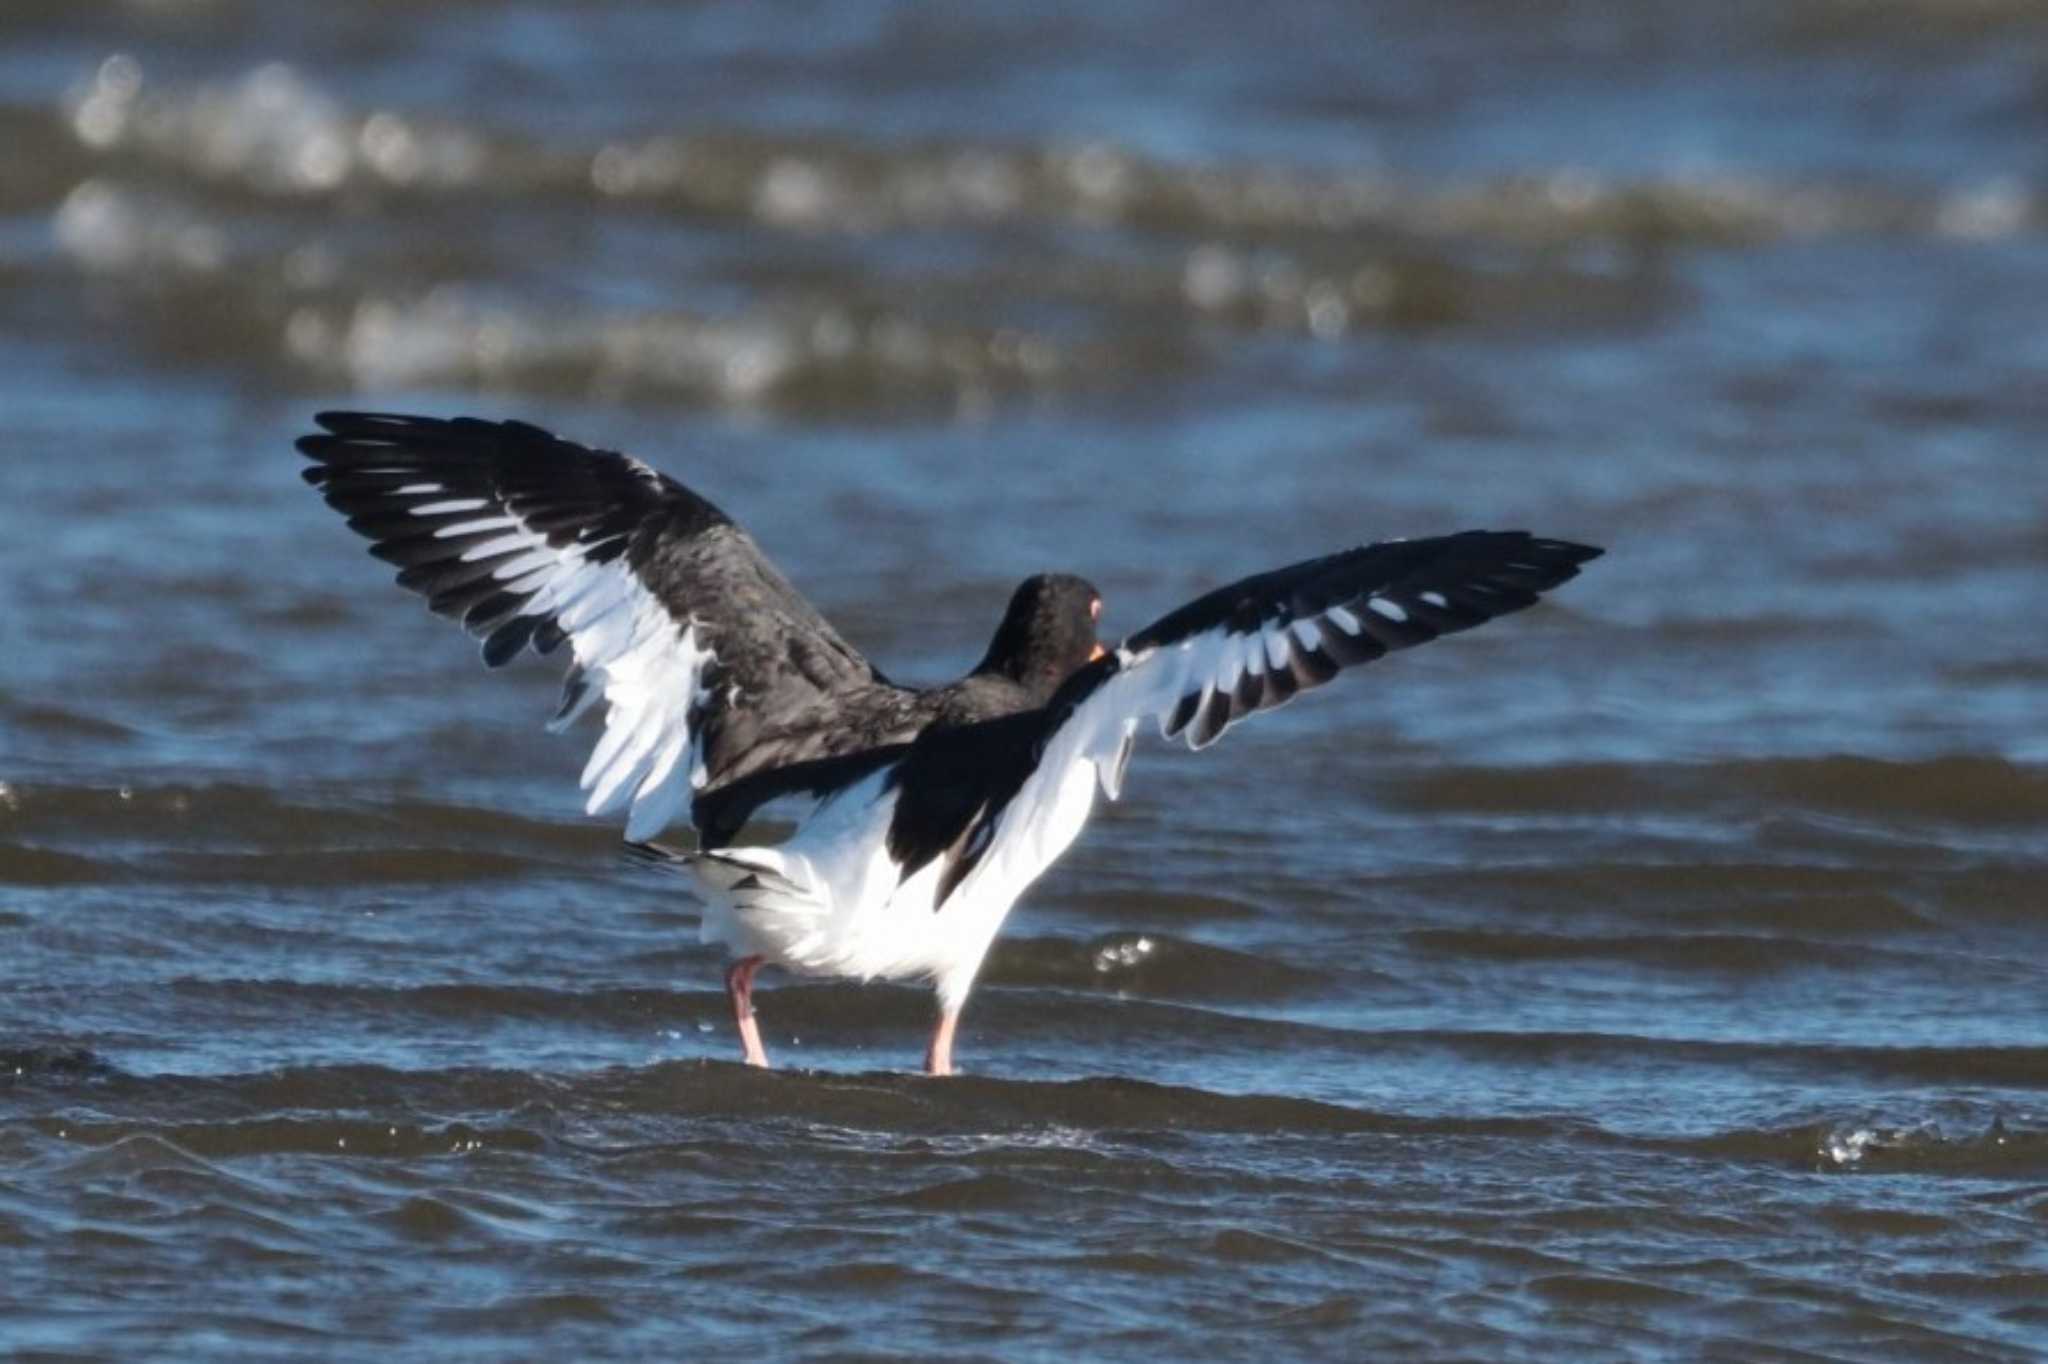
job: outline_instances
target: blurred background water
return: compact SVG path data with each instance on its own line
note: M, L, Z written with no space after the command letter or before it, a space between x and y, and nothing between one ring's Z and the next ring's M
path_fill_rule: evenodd
M0 24L0 1148L0 1354L44 1359L636 1358L744 1348L774 1357L2028 1360L2048 1355L2048 654L2048 326L2048 11L2020 0L1508 3L959 5L9 0ZM1195 756L1146 748L1126 794L1020 907L966 1016L960 1083L917 1080L923 992L769 983L759 1012L785 1073L743 1072L687 889L626 865L573 789L583 742L543 736L551 669L488 676L299 483L290 438L339 405L520 417L645 457L723 504L890 673L935 681L971 664L1018 576L1070 568L1103 586L1114 633L1237 575L1374 537L1513 525L1610 547L1554 604L1372 668Z

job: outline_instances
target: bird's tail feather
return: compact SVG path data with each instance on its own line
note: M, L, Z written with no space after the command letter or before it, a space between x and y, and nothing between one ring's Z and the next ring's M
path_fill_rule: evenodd
M769 861L770 857L780 860L773 849L732 849L684 855L682 859L708 889L730 895L740 905L769 898L808 900L812 898L809 888L788 876Z
M660 870L685 869L695 855L681 849L658 843L627 840L622 843L620 851L625 860L634 865Z

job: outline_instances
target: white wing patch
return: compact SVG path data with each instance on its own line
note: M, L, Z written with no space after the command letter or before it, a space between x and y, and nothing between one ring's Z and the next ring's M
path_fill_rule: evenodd
M705 781L700 748L691 731L692 710L703 700L706 672L716 658L692 621L679 622L635 576L623 554L595 562L585 542L552 545L515 513L499 512L440 524L431 533L434 539L487 536L451 559L463 563L491 561L488 577L502 587L504 608L464 622L470 633L485 639L515 621L552 622L571 646L574 659L551 730L564 730L601 695L607 706L605 728L580 777L589 815L601 815L628 806L626 837L637 841L654 836L680 813L691 791ZM492 507L486 499L447 499L409 507L412 515L430 518ZM437 486L413 485L419 493L440 492Z
M524 423L327 411L295 447L314 464L301 474L397 574L398 583L480 640L485 665L499 668L529 649L544 657L569 644L570 661L552 728L563 729L602 697L606 724L581 775L591 814L626 809L626 836L643 841L677 818L723 757L722 737L739 750L749 739L745 725L728 734L715 723L723 708L769 707L785 689L804 703L828 700L840 685L867 682L875 673L787 583L740 529L712 504L636 459L567 442Z
M1220 626L1171 645L1136 652L1121 647L1116 651L1119 670L1076 707L1052 734L1030 775L997 817L987 853L962 882L949 904L1000 904L1004 910L1077 838L1089 815L1097 785L1112 800L1119 798L1140 720L1155 715L1170 738L1169 721L1187 696L1220 697L1228 708L1239 683L1290 665L1290 638L1312 648L1302 632L1277 623L1255 634L1236 634Z
M1242 632L1221 624L1187 638L1130 656L1123 672L1103 689L1125 694L1125 674L1141 674L1147 679L1141 691L1143 713L1156 715L1164 738L1184 738L1191 749L1207 748L1231 725L1257 711L1274 708L1331 679L1341 668L1368 661L1454 626L1431 626L1417 620L1413 612L1388 595L1370 594L1297 618L1268 620L1256 631ZM1428 606L1442 608L1449 604L1439 593L1421 594Z

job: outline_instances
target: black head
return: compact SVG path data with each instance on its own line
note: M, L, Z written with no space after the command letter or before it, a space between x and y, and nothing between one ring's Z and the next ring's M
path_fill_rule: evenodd
M1095 627L1101 611L1101 596L1092 583L1069 574L1042 574L1026 579L1014 593L977 673L1002 675L1049 699L1058 686L1100 651Z

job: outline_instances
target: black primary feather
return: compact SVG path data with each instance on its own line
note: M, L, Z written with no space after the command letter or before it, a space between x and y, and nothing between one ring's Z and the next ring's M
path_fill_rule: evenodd
M1539 592L1569 580L1601 549L1517 532L1471 532L1422 540L1390 542L1321 557L1240 580L1189 602L1133 635L1117 650L1074 671L1042 711L923 736L891 776L899 798L889 833L889 849L905 880L936 858L948 859L936 903L941 906L989 847L994 827L1042 759L1047 744L1073 714L1125 667L1157 666L1161 651L1212 632L1251 638L1302 622L1312 624L1320 642L1312 648L1291 630L1282 636L1287 661L1243 672L1227 690L1218 678L1196 678L1160 717L1169 736L1192 727L1197 747L1213 740L1228 723L1328 681L1340 670L1531 605ZM1113 756L1112 788L1119 787L1131 753L1128 735ZM1359 626L1356 635L1337 625L1332 607L1349 613ZM1407 617L1398 620L1370 606L1377 599Z
M527 650L548 655L568 641L570 631L535 599L554 579L532 556L559 550L562 576L608 565L629 576L711 655L687 718L704 775L696 805L714 845L744 821L748 800L704 801L703 795L785 768L907 743L934 726L960 725L1037 708L1094 646L1094 588L1071 575L1039 575L1019 587L980 667L954 684L920 691L896 686L846 642L722 510L696 493L625 454L582 446L525 423L328 411L296 446L313 464L303 474L398 573L398 582L480 638L485 663L500 667ZM557 719L574 713L590 685L582 667L571 662Z

